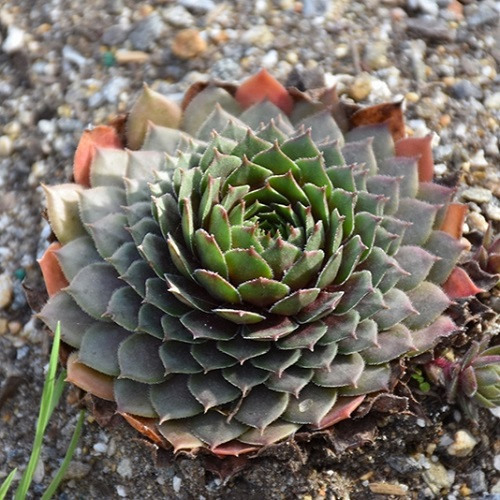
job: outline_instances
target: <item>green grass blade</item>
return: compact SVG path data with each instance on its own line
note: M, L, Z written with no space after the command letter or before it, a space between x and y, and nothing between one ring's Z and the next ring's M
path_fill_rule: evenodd
M57 367L60 342L60 324L58 321L54 336L53 344L50 356L48 371L45 380L42 393L42 397L32 450L26 470L24 472L18 487L16 491L15 500L23 500L27 497L27 492L31 484L36 466L40 456L43 438L52 409L55 380Z
M14 478L17 468L15 468L6 478L0 487L0 500L4 500L12 482Z
M49 411L48 420L49 420L62 395L65 385L65 381L67 374L66 370L63 370L59 375L54 385L51 405Z
M81 410L80 414L68 448L63 461L59 469L42 497L42 500L48 500L52 498L62 480L67 469L71 461L79 439L80 437L83 425L85 414L84 410Z

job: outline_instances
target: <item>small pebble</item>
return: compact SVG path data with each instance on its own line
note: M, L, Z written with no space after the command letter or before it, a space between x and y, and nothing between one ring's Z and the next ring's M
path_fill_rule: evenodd
M192 28L194 29L189 29L181 30L175 37L171 45L172 51L176 56L182 59L190 59L195 57L204 52L207 48L207 43L201 36L199 30Z
M94 451L99 454L104 454L107 450L107 446L106 444L102 442L97 442L99 443L95 443L93 446Z
M13 296L13 285L12 281L10 277L7 273L2 273L4 274L0 274L0 309L4 309L11 303Z
M120 49L114 54L116 62L119 64L124 64L135 63L142 64L148 61L150 57L148 53L141 51L132 51L124 49Z
M358 77L357 76L348 89L348 95L356 101L362 101L367 98L370 94L372 89L372 78L367 74L363 74Z
M464 457L470 454L478 442L467 430L461 429L455 433L454 438L454 442L447 447L447 453L452 456Z
M38 460L37 464L36 464L33 476L33 481L38 484L42 482L44 478L45 474L45 468L44 463L41 457Z
M471 28L477 28L486 25L492 25L498 22L500 17L500 13L496 4L494 1L484 0L486 1L478 2L476 4L477 8L476 12L471 15L467 15L467 25Z
M479 213L475 212L470 212L467 217L467 222L469 226L473 229L475 229L481 232L485 232L486 231L488 227L488 223L484 217L484 216Z
M494 93L490 95L486 98L484 102L484 106L489 109L495 110L499 110L500 108L500 92L494 92Z
M124 486L120 485L117 485L116 488L117 493L119 497L123 497L121 498L127 497L127 492Z
M104 45L113 46L122 44L127 38L128 34L128 30L124 29L120 24L116 24L107 28L102 35L101 40Z
M174 476L172 480L172 485L175 492L179 494L180 490L182 484L182 480L180 477L176 476Z
M498 455L495 455L493 464L495 469L500 472L500 454L496 454Z
M2 135L4 136L0 136L0 157L5 157L10 156L13 150L13 143L12 139L8 136L6 135Z
M153 44L160 36L164 29L164 24L160 17L157 13L154 13L137 23L130 33L129 39L134 49L139 50L146 50L151 49Z
M500 207L495 205L489 204L486 208L486 214L488 217L490 219L497 222L500 221Z
M69 465L65 473L64 478L65 481L68 481L72 479L82 479L87 476L91 472L91 468L90 464L85 463L78 461L72 460Z
M8 29L7 36L2 44L2 48L5 53L9 54L20 51L24 47L25 43L26 34L23 30L11 24Z
M478 167L485 167L488 165L488 161L485 158L483 149L479 149L470 159L470 162L471 166Z
M377 494L383 495L406 496L408 492L408 486L401 484L394 484L383 482L376 482L368 484L372 493Z
M201 14L209 12L215 8L215 3L211 0L178 0L177 3L181 5L187 9L197 13L201 13Z
M119 475L125 478L128 478L132 477L133 471L132 473L131 462L129 458L123 458L119 463L117 467L117 471Z
M469 488L470 486L471 493L481 493L487 491L487 483L485 473L480 469L478 469L468 474L467 481Z
M482 97L482 93L481 89L468 80L461 80L452 85L450 90L453 96L457 99L467 99L471 97L478 99Z
M477 187L472 187L474 188L469 188L465 190L462 194L462 198L463 198L469 201L473 201L477 203L488 203L492 198L492 193L488 189Z
M429 467L423 474L423 478L430 488L435 495L439 494L442 489L449 490L453 484L455 475L454 471L448 471L441 463L437 462L436 463L430 462Z
M162 10L162 15L165 21L167 21L171 25L178 28L187 28L191 27L195 24L195 20L191 14L181 5L176 5L172 7L167 9Z

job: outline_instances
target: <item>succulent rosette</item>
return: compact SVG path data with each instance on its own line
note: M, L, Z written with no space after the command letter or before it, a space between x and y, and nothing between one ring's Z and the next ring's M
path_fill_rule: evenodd
M238 86L218 83L193 85L179 106L146 87L126 117L85 132L76 151L73 183L45 187L49 220L56 238L40 261L50 298L39 315L52 331L60 320L63 341L73 349L67 363L69 381L96 396L116 402L117 409L130 423L157 441L176 450L206 448L219 455L241 454L284 439L301 430L323 429L349 416L368 395L391 389L391 362L427 351L457 328L444 313L451 301L443 286L456 297L480 292L456 262L463 248L460 239L465 206L451 202L453 190L432 182L433 168L430 138L406 138L400 102L362 108L340 102L331 88L312 94L285 88L264 71Z
M482 342L474 341L471 346L461 359L451 361L445 357L439 357L426 365L426 372L432 381L446 388L447 395L450 402L457 400L467 415L473 418L477 418L476 405L485 408L492 409L500 406L500 345L488 347L491 337L487 336Z

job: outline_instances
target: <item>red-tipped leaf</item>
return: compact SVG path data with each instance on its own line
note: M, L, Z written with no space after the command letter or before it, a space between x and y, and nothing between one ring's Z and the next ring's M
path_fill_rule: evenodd
M113 148L124 149L115 128L110 126L101 125L89 130L85 130L82 135L75 153L73 171L75 182L86 187L90 187L90 167L93 161L97 147L106 148Z
M455 299L469 297L484 291L483 289L477 287L473 282L465 270L456 266L446 281L442 286L443 289L450 299Z
M58 242L52 242L49 246L42 257L38 261L45 283L48 295L50 297L54 295L64 288L69 285L67 280L63 273L56 256L56 251L60 249L63 246Z
M293 100L284 86L282 85L263 68L260 72L244 81L239 87L236 92L235 97L238 102L243 108L247 108L266 99L281 109L287 114L291 113L293 106Z
M396 156L413 157L419 157L418 163L419 179L420 182L428 182L432 181L434 173L434 164L431 145L432 139L432 135L430 134L424 137L416 137L404 138L396 142L395 147Z

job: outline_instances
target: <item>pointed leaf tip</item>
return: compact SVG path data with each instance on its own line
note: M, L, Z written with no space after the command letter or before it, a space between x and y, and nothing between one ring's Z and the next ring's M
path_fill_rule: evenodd
M76 183L86 187L90 187L90 167L94 159L97 147L106 148L114 148L123 149L117 130L114 127L102 125L89 130L85 130L81 137L75 153L73 169L73 173Z
M236 92L235 97L238 102L243 108L247 108L257 103L267 99L282 110L287 114L291 113L293 106L293 100L284 86L282 85L263 68L261 71L244 81L239 87Z
M67 280L63 273L56 256L56 252L63 247L59 242L52 242L49 246L42 257L38 261L44 280L49 297L51 297L57 293L63 288L69 285Z
M127 119L126 128L127 147L133 150L137 150L142 146L147 130L148 122L152 122L156 125L177 129L179 126L182 112L180 107L175 103L159 93L154 91L144 84L143 91L133 106Z
M457 267L455 267L446 281L442 286L443 290L451 300L461 298L469 297L475 295L484 291L484 290L476 286L464 269Z
M429 134L424 137L416 137L404 138L396 142L395 147L396 156L411 157L419 157L418 165L419 182L428 182L432 181L434 174L434 164L431 145L432 141L432 135Z

